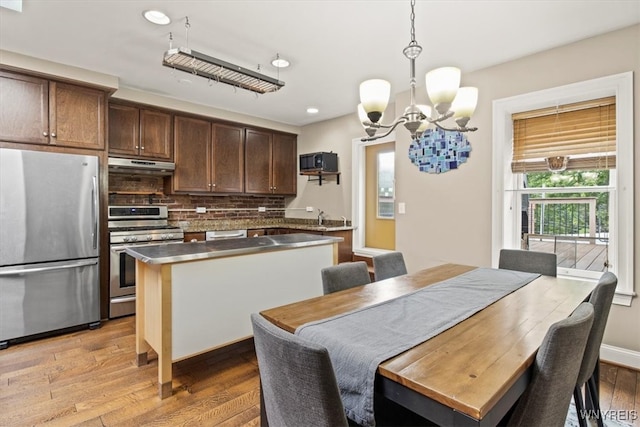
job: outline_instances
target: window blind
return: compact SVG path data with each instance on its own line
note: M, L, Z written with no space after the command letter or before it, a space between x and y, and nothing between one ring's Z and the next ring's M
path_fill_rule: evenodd
M599 99L513 114L513 156L511 166L513 173L548 171L545 158L555 156L568 156L567 169L608 169L615 168L616 136L616 113L615 96Z

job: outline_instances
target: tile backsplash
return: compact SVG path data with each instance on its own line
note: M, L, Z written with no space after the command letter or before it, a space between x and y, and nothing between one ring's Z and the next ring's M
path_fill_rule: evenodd
M195 219L202 220L221 220L235 220L254 219L259 220L284 218L285 201L283 196L221 195L164 195L164 179L170 179L156 176L117 174L109 174L109 205L141 205L156 204L169 206L169 221L182 221ZM204 213L195 213L196 207L205 207L208 211ZM259 207L267 208L265 212L258 212Z

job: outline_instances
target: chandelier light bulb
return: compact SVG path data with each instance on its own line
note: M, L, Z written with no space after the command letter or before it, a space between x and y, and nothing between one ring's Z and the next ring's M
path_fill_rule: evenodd
M417 106L420 110L427 118L427 119L431 118L432 114L432 110L431 106L424 104L418 104ZM417 133L421 134L422 133L426 130L433 127L429 121L425 119L426 120L422 120L420 125L417 130Z
M475 110L478 98L478 89L475 87L461 87L458 91L456 96L452 103L451 108L454 112L453 118L462 117L471 117Z
M362 82L360 85L360 98L363 108L371 122L376 123L380 120L383 112L387 107L390 95L390 84L388 81L380 79L372 79Z
M428 72L425 77L426 86L429 98L436 108L440 103L446 105L446 111L455 98L460 84L460 78L461 74L460 69L453 67L441 67ZM438 110L439 113L443 114L443 112Z

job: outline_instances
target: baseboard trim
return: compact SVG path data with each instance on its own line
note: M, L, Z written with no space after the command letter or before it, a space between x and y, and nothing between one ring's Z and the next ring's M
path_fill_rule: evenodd
M636 370L640 370L640 352L630 350L618 347L602 344L600 350L600 356L601 360L628 367Z

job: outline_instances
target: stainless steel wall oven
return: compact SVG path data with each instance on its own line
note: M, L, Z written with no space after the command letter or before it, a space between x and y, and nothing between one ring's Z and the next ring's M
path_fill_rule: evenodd
M119 317L135 313L135 259L125 252L126 247L155 244L169 244L182 243L184 238L184 231L168 224L168 210L166 206L109 206L108 211L108 220L110 248L109 318Z

